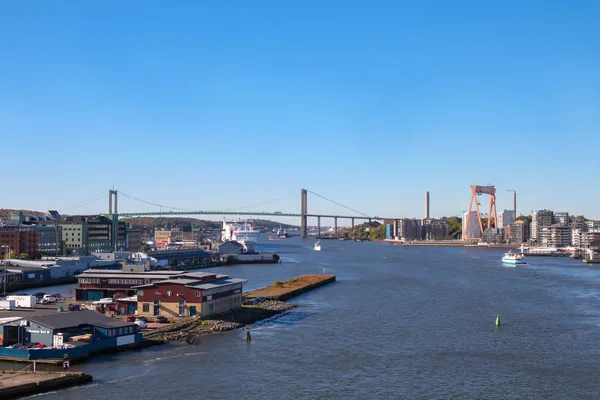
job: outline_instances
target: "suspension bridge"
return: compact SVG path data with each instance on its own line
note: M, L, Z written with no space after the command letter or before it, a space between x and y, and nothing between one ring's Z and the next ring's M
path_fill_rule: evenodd
M391 218L376 216L372 216L361 212L307 189L301 189L301 205L299 213L285 212L276 211L272 212L266 211L248 211L247 208L262 206L271 203L280 199L241 208L237 210L186 210L178 208L166 206L144 200L128 194L122 191L111 189L109 192L109 203L108 214L114 221L120 218L141 217L195 216L207 215L205 216L224 216L281 217L295 217L300 218L301 236L304 238L308 236L308 218L317 218L318 233L321 231L321 218L333 219L334 223L334 232L337 237L338 225L338 219L350 220L353 231L355 227L355 221L368 221L370 225L372 221L397 220L401 218ZM313 213L308 211L308 195L309 193L339 206L358 215L338 215ZM160 211L145 211L118 213L118 195L149 205L160 208ZM68 209L67 211L82 207L100 198L97 196ZM169 211L162 211L163 208Z

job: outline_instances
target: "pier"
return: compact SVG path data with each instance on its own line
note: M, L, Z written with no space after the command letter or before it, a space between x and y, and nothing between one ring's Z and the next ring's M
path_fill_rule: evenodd
M35 395L69 387L89 383L93 380L92 376L77 372L42 372L1 370L0 373L0 400L14 399L18 397Z
M271 300L284 301L309 291L336 281L336 275L323 275L303 275L285 282L276 281L272 286L265 287L249 292L243 295L244 298L251 299L261 297Z

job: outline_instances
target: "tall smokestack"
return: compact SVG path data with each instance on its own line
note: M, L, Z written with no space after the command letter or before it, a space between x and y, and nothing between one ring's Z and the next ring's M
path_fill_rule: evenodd
M425 193L425 219L429 219L430 217L430 208L429 197L429 193L427 190Z
M514 215L515 221L517 217L517 208L516 210L517 205L516 192L515 190L513 193L513 199Z

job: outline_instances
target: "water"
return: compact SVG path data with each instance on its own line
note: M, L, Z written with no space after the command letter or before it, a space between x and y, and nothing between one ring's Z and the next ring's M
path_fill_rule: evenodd
M338 275L337 282L292 300L300 306L290 313L270 321L257 323L252 329L252 342L246 344L242 329L202 338L194 345L168 345L96 358L73 368L94 375L94 384L35 397L43 399L104 399L134 395L140 398L176 398L249 399L282 398L320 399L326 398L373 399L387 398L408 399L422 398L549 399L596 399L600 386L597 379L600 369L597 359L600 345L600 271L575 260L559 258L530 258L528 266L506 267L500 263L503 249L405 247L379 243L356 243L348 241L323 241L323 252L312 251L313 240L290 239L262 243L260 249L278 251L283 257L283 264L220 267L217 271L248 279L247 290L306 273L330 273ZM502 317L502 327L494 326L496 313Z

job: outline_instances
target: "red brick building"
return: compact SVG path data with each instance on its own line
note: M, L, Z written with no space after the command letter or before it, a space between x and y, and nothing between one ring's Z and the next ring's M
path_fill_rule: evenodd
M246 281L245 279L231 278L225 275L219 275L212 273L189 273L181 276L136 287L138 289L137 298L138 303L137 314L143 316L163 316L171 318L176 317L201 316L202 317L225 312L241 307L242 288Z
M0 258L5 259L9 252L20 254L21 253L26 253L32 256L36 255L38 248L37 233L34 228L27 226L13 226L0 226Z

